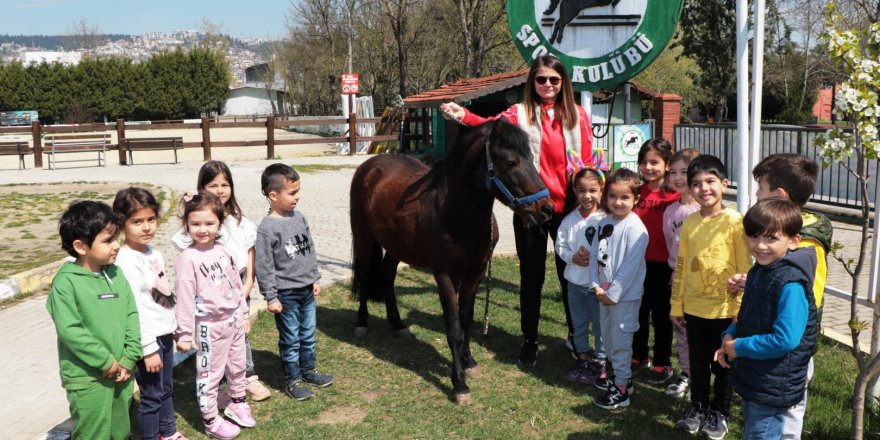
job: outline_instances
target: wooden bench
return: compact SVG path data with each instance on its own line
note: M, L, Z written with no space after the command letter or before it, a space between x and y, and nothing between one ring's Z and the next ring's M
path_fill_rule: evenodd
M111 141L111 136L107 133L82 133L80 134L69 134L47 135L44 148L48 157L48 165L50 170L55 169L57 163L56 154L69 153L96 152L98 155L98 166L106 166L105 155ZM74 162L89 161L92 159L81 159L77 160L68 160L63 162Z
M33 153L33 151L30 147L27 141L14 141L0 142L0 155L19 155L19 169L21 170L26 168L25 161L25 155L29 155Z
M174 150L174 164L178 163L177 149L183 149L183 144L182 137L159 137L155 138L126 138L124 147L128 154L128 165L133 165L133 151L147 151L170 150Z

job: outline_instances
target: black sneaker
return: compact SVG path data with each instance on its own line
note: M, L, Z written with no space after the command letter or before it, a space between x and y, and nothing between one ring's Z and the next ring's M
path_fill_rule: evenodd
M685 431L693 435L700 431L707 416L706 412L701 408L699 404L692 404L686 412L683 418L676 423L676 427Z
M676 381L668 386L665 391L665 394L678 398L684 398L688 394L689 388L689 378L687 375L681 374Z
M284 390L287 395L292 398L299 401L307 400L311 398L313 394L304 382L300 379L296 379L287 382Z
M646 358L642 360L632 359L631 362L631 374L634 376L642 370L646 368L651 368L651 363L650 358Z
M595 380L594 384L597 388L604 391L614 386L614 376L606 374L598 376Z
M304 372L302 376L304 381L304 382L315 385L319 387L326 387L332 384L334 380L334 376L328 374L324 374L320 373L315 369Z
M518 363L522 365L530 366L534 366L536 364L538 352L538 345L537 341L525 341L522 346L521 351L518 358Z
M728 431L727 418L721 413L715 410L710 410L706 420L701 429L700 434L711 440L722 440Z
M621 393L617 386L612 385L605 394L594 399L594 403L601 408L609 410L628 407L630 403L629 392Z
M655 366L651 371L648 378L647 382L654 385L662 385L670 379L673 375L673 370L671 366Z

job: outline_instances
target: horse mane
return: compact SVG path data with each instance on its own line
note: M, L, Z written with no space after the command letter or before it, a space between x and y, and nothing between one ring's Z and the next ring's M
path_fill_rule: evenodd
M496 138L497 144L508 147L515 152L526 157L530 161L534 160L529 144L528 134L517 126L502 117L494 121L490 121L478 126L462 126L456 139L446 159L440 160L434 163L431 168L432 181L436 182L442 174L442 169L448 166L457 166L463 159L468 150L473 147L479 142L479 148L483 146L483 139L488 135L493 134Z

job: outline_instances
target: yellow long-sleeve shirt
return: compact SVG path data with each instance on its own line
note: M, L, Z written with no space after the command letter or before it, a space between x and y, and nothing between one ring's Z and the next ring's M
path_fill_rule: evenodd
M685 219L680 231L679 251L676 264L671 302L671 316L682 316L686 314L708 319L718 319L737 316L741 300L741 294L731 294L727 288L727 281L735 274L747 273L752 264L742 223L742 216L733 209L725 208L718 216L706 218L698 211Z

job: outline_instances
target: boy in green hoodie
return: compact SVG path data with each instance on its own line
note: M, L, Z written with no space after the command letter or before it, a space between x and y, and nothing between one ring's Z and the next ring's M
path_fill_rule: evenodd
M59 230L63 249L77 260L72 263L65 263L53 280L50 294L47 300L47 308L54 322L58 338L58 350L61 381L67 392L71 417L75 424L73 439L127 439L130 431L129 410L132 393L131 371L142 353L136 304L129 285L121 270L113 264L119 249L118 234L122 223L106 203L83 201L71 204L59 220Z

